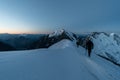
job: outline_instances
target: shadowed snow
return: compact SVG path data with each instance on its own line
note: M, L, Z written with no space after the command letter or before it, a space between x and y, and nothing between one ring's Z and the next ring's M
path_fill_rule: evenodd
M113 75L111 74L113 73L108 73L105 68L102 64L109 63L107 62L104 63L104 60L100 58L97 59L95 54L92 54L92 57L90 58L84 55L86 54L82 53L85 52L85 49L81 47L78 48L71 43L71 41L65 40L62 41L56 44L51 47L53 49L39 49L35 50L23 51L3 52L0 52L0 80L115 80L114 78L109 75L109 74ZM115 66L114 64L110 66L107 64L109 67L107 68ZM58 46L59 44L64 44L62 45ZM71 46L73 47L68 47L68 45ZM65 47L63 46L65 43ZM56 48L55 47L57 47L57 50ZM116 69L118 69L120 70L119 68ZM53 48L55 48L54 50ZM59 47L59 50L58 48Z

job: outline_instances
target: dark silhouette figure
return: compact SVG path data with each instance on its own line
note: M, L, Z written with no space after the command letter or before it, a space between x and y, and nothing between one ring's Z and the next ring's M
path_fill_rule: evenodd
M86 48L88 51L88 56L90 57L92 49L93 49L94 45L92 41L90 40L89 39L86 43Z
M78 48L80 44L80 41L78 40L76 42Z

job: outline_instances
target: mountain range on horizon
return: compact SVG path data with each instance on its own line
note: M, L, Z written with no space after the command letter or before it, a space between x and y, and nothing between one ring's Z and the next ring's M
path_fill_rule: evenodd
M112 33L100 32L93 32L89 33L91 32L78 34L71 32L67 31L64 29L60 29L62 30L57 30L49 34L7 34L9 33L5 34L0 34L0 42L3 43L4 43L11 46L12 48L13 46L15 50L19 50L32 49L43 48L47 48L56 43L62 40L63 39L68 39L75 42L79 40L81 44L80 45L84 47L84 45L83 44L87 37L93 37L93 38L97 35L103 34L108 36L112 34L118 38L119 38L120 37L119 34ZM119 41L118 39L116 40Z

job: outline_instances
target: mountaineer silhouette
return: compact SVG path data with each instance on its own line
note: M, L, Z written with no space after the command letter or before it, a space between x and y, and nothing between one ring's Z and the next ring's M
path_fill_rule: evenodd
M88 38L86 42L86 48L88 52L88 55L90 58L92 50L94 47L94 45L90 38Z

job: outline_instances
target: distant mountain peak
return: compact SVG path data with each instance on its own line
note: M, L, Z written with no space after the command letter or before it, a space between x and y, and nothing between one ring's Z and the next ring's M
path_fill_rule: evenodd
M76 40L76 36L77 38L76 34L73 33L65 30L66 29L59 29L61 30L57 30L47 36L50 38L54 37L58 37L59 39L59 37L63 39L69 39L73 41L74 40Z
M64 33L65 31L66 33L65 29L61 29L59 30L55 30L53 33L49 34L49 38L50 37L58 36Z

